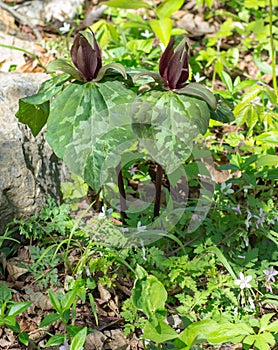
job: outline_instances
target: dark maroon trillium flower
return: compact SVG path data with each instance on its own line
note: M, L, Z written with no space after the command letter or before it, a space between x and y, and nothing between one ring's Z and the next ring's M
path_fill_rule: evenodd
M75 65L82 76L85 82L94 80L102 66L102 62L100 49L93 33L94 32L87 32L83 31L77 34L74 40L73 46L71 48L71 54L72 60Z
M179 89L184 87L185 83L188 79L189 75L189 53L188 55L189 48L186 39L183 39L179 45L178 45L174 51L173 45L174 46L175 39L172 37L168 45L162 55L159 64L159 70L160 74L163 79L167 84L170 89Z

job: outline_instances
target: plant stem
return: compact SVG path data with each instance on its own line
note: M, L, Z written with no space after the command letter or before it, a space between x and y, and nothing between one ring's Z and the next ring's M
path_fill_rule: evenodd
M272 29L273 23L273 7L272 0L269 0L269 25L270 43L271 50L272 68L272 72L273 86L276 97L278 98L277 82L276 77L276 55L274 42L273 35L273 27Z
M157 164L156 175L156 181L155 185L156 191L154 209L154 217L160 216L159 215L160 210L161 192L162 180L163 170L161 165L159 164Z
M123 178L121 164L118 164L116 170L118 178L118 185L120 196L120 212L121 216L122 224L125 224L126 222L126 212L127 208L126 201L126 195L125 191Z

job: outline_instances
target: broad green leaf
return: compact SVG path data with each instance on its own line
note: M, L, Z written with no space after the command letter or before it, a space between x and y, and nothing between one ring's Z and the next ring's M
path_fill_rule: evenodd
M159 343L163 343L170 340L174 339L178 337L178 335L174 329L173 329L167 324L162 320L158 320L158 324L155 328L150 322L147 322L144 328L144 333L143 338L148 339L154 342Z
M20 333L20 327L17 321L15 316L5 316L3 320L3 324L5 325L13 331L18 333L19 331Z
M53 314L48 314L42 321L39 326L41 328L45 327L56 322L60 317L60 315L56 313L51 313Z
M265 314L261 317L260 322L260 328L259 333L260 333L266 330L266 329L269 324L270 319L276 314L272 313L268 313L270 314Z
M29 337L28 333L24 332L20 332L22 333L19 333L18 338L20 342L26 346L28 346L29 341Z
M156 277L151 275L146 275L145 278L137 267L137 271L138 271L141 277L136 279L134 287L132 291L132 301L138 310L142 311L146 314L153 326L157 326L157 319L162 317L162 320L165 316L165 303L167 299L167 293L163 285Z
M277 332L278 334L278 320L275 321L265 327L265 331L266 330L270 332ZM269 302L273 302L272 300ZM278 305L277 303L276 305Z
M160 19L155 19L149 20L150 25L153 31L157 37L162 43L165 47L166 47L169 42L171 34L172 28L172 22L170 18L164 18Z
M209 329L204 333L208 341L213 344L218 344L228 342L232 340L230 339L237 338L239 342L240 341L238 337L242 337L242 340L244 336L252 334L253 332L252 328L247 325L243 323L234 324L230 323L225 323L227 324L220 324L213 330Z
M211 320L203 320L198 322L190 324L185 330L181 332L178 338L180 340L188 346L189 350L192 345L197 344L207 340L206 339L205 335L208 330L213 331L217 329L218 329L218 325L215 321Z
M12 305L8 313L9 316L15 316L25 311L32 303L30 302L19 302Z
M45 345L46 347L51 346L56 346L64 344L64 343L66 339L65 335L63 334L56 334L58 335L51 336L51 337L47 342Z
M266 61L262 61L261 55L261 51L256 50L253 55L253 59L255 64L258 68L260 71L264 73L272 76L272 66L268 63ZM276 71L276 75L278 75L278 68L276 68L275 73Z
M156 10L156 13L159 18L162 18L169 17L175 12L179 10L184 3L184 1L182 0L164 0L158 7Z
M127 48L133 52L139 53L138 52L138 51L142 51L148 54L152 50L153 40L154 39L135 39L133 40L129 40L126 45Z
M266 132L259 135L255 137L256 142L257 141L266 142L274 144L278 144L278 130L271 130L273 131Z
M70 348L70 350L81 350L86 341L87 331L87 327L85 327L79 331L73 338Z
M6 283L2 283L0 287L0 304L2 305L3 303L8 301L11 300L12 296L12 294L10 290L7 286Z
M128 9L148 8L152 9L152 6L147 3L143 1L135 1L117 0L110 0L112 1L107 1L100 4L102 4L106 6L119 8Z
M115 163L119 160L124 149L128 148L126 144L130 139L133 143L136 138L131 128L129 108L135 97L135 93L131 90L124 87L122 83L118 81L106 81L104 82L90 82L83 84L76 82L68 85L55 99L52 104L47 126L46 138L58 157L62 158L72 172L80 176L92 187L96 190L103 184L102 176L107 176L107 169L102 167L110 165L105 165L105 160L108 156L110 163Z
M51 303L53 307L57 312L57 313L61 313L62 311L62 306L60 301L53 291L50 289L49 288L48 292L50 300Z
M243 343L250 345L253 345L254 343L255 348L261 350L266 350L270 349L270 345L273 346L275 345L275 340L274 336L270 333L269 332L265 332L263 333L257 334L246 337L243 341Z
M66 61L62 59L58 59L54 61L53 61L48 64L47 69L48 72L52 72L61 71L68 74L73 78L79 81L83 81L84 80L82 76L76 68L72 65Z
M258 157L257 164L258 167L267 166L278 166L278 156L276 155L263 155Z
M16 115L19 121L23 123L28 125L31 130L32 134L35 136L39 135L38 134L46 123L48 118L49 112L49 101L47 101L42 104L37 105L35 104L30 104L25 102L24 99L20 99L22 100L19 100L19 109Z

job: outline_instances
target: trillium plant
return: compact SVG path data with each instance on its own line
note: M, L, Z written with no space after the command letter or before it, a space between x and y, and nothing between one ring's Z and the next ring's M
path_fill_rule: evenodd
M189 73L189 46L185 38L174 49L175 41L172 37L161 58L159 64L159 74L154 72L142 72L138 74L127 73L122 65L114 62L103 66L100 49L93 32L89 30L79 32L76 36L70 51L72 62L59 59L50 63L47 68L52 77L43 83L35 95L23 98L19 102L19 108L16 114L19 121L28 125L35 137L46 124L46 139L58 157L62 159L71 171L82 177L89 186L96 192L104 188L105 184L113 182L112 179L116 179L120 199L116 205L124 223L127 207L125 189L127 183L123 177L122 165L126 163L130 166L143 157L148 157L156 166L156 192L153 217L160 216L160 204L161 184L163 171L168 174L174 174L183 162L190 156L193 140L199 133L204 134L207 129L210 117L230 120L232 116L231 112L222 110L213 93L203 85L196 83L188 83Z

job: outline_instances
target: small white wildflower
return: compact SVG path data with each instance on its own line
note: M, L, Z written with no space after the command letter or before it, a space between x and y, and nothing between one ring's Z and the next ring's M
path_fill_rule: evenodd
M104 206L102 206L102 212L99 213L98 218L98 219L102 219L111 217L111 215L113 211L113 209L112 208L106 209L106 207Z
M195 80L197 83L202 81L206 79L206 77L205 76L201 76L199 72L195 73L197 74L193 74L193 76Z
M130 231L129 230L128 228L121 228L122 233L126 233Z
M235 280L234 282L235 284L240 286L240 289L251 288L251 286L249 282L252 280L252 276L250 275L249 275L245 277L243 273L241 271L239 274L239 279Z
M220 189L223 194L230 194L234 193L234 190L230 187L232 187L232 184L230 183L226 184L224 181L222 184L221 182L221 187Z
M65 34L69 32L71 27L69 23L64 22L62 27L59 28L59 30L61 34Z
M141 36L146 38L147 39L153 36L153 33L152 33L147 30L145 30L145 31L141 33Z

